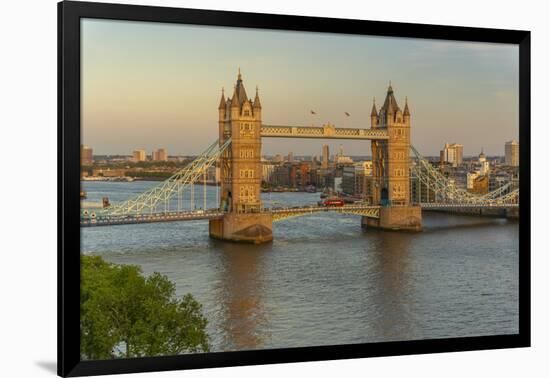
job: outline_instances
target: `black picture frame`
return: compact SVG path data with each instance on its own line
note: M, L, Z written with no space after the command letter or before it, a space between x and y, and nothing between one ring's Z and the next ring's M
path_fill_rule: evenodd
M530 31L524 31L340 19L204 10L162 7L63 1L58 4L58 375L63 376L74 376L159 371L307 361L344 359L368 357L523 347L530 347L530 128ZM80 228L79 224L80 148L80 18L91 18L142 21L282 30L304 31L383 36L505 43L519 45L519 129L521 174L520 187L522 194L520 210L519 237L520 244L519 263L519 334L343 345L196 354L172 356L92 361L80 361L79 341Z

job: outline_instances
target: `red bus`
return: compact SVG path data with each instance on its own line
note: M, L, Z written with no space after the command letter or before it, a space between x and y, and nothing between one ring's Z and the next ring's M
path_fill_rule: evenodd
M324 206L334 206L339 207L344 206L344 201L340 199L326 199L323 203Z

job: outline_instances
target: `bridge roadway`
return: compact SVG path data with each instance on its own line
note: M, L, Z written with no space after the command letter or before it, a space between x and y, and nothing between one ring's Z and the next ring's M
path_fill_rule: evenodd
M82 227L148 223L201 220L206 220L220 218L225 214L217 209L211 209L205 211L201 210L146 214L117 216L113 215L102 215L100 210L96 214L92 211L89 216L81 215L80 226ZM335 212L367 216L375 218L378 217L379 206L355 204L337 207L335 206L321 206L317 205L297 207L281 207L265 208L264 211L273 213L273 221L319 212Z
M514 203L499 203L496 201L492 203L477 204L473 203L472 204L464 203L419 203L423 210L445 210L449 211L456 210L472 210L476 209L485 210L491 209L496 210L501 210L518 209L520 204Z
M100 209L97 215L92 211L89 216L81 216L80 227L101 226L165 222L182 221L205 220L221 218L225 213L214 208L206 211L201 210L146 214L117 216L109 215L101 215ZM378 218L380 206L375 206L363 204L354 204L342 206L325 206L317 205L297 207L281 207L265 208L264 211L272 213L274 222L284 219L322 212L334 212L368 217L371 218ZM519 208L519 204L486 204L482 205L470 204L436 203L421 203L422 210L434 210L445 211L479 209L491 209L498 210L515 209Z

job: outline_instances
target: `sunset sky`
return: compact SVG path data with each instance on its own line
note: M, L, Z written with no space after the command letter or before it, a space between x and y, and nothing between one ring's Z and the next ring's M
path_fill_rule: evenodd
M263 122L267 124L296 125L321 125L329 121L339 127L370 127L370 112L374 96L379 107L382 103L390 80L401 109L407 96L411 113L412 143L423 155L437 155L445 142L464 144L464 155L478 154L482 147L487 155L504 155L504 142L518 137L518 47L511 45L454 42L414 39L196 26L156 23L84 19L82 23L81 90L83 143L92 147L95 154L130 154L135 148L167 148L170 154L195 155L205 149L218 135L217 110L222 86L230 96L240 66L248 96L253 98L258 84L263 108ZM322 144L330 144L333 154L341 143L347 155L370 155L370 142L274 139L264 139L263 154L320 154Z

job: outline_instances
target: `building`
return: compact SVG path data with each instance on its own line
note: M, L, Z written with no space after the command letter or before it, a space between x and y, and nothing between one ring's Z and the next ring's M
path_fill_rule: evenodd
M365 162L360 162L353 165L344 166L342 170L342 192L346 194L360 197L364 199L368 199L372 200L372 161L363 161Z
M520 143L515 140L511 140L513 141L506 142L505 145L505 165L516 167L519 166L519 144Z
M155 150L154 149L152 156L152 160L155 161L168 161L168 154L166 149L162 148L159 149Z
M322 156L321 168L324 169L328 169L329 165L329 146L327 145L323 145Z
M273 182L273 176L275 169L278 164L262 159L262 182L266 184L272 184Z
M87 146L81 145L81 166L89 166L93 164L93 152L92 148Z
M475 178L473 182L473 186L471 190L472 193L479 194L485 194L489 192L489 176L487 175L482 175L484 176L479 176Z
M440 159L441 163L448 163L455 167L461 165L463 160L463 145L455 143L450 144L446 143L444 146L443 150L440 151Z
M336 163L339 164L353 164L354 162L352 158L348 156L347 156L340 155L336 156Z
M289 152L288 155L287 159L289 163L293 163L294 161L294 157L293 152Z
M133 151L133 161L136 162L146 161L147 157L146 155L146 151L143 149L138 149Z
M480 176L480 172L479 171L475 171L473 172L468 172L466 177L467 177L466 181L467 181L466 187L468 191L473 191L474 186L474 182L476 178Z
M274 166L274 170L271 176L270 183L275 187L281 186L282 187L286 187L290 186L290 170L288 164L280 164Z
M304 190L308 185L312 184L310 172L311 170L311 164L307 162L303 162L299 163L299 168L297 172L297 185L298 185L300 189Z
M334 177L334 181L333 182L334 184L333 189L335 193L341 193L342 191L342 186L343 178L341 177Z

